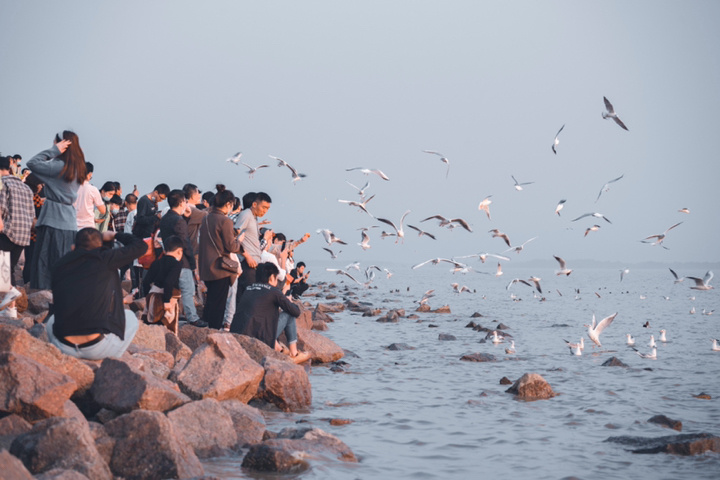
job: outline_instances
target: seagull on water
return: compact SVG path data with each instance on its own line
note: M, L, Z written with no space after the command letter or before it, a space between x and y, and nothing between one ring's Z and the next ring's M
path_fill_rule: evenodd
M514 183L514 187L517 191L521 191L523 190L522 186L527 185L535 183L536 182L529 182L519 183L512 174L511 177L513 179Z
M598 347L602 346L600 342L599 337L603 330L609 326L617 315L617 312L603 319L596 325L596 319L594 313L592 319L592 325L585 324L583 326L588 328L588 336Z
M665 329L661 329L660 332L659 341L665 343L667 342L666 334L666 330Z
M556 148L559 144L560 143L558 138L560 133L561 133L564 128L565 124L563 124L563 125L559 130L556 135L553 142L552 149L555 155L557 153Z
M570 353L575 356L581 356L582 354L583 349L578 344L574 344L576 345L575 347L568 345L570 349Z
M700 290L709 290L715 288L709 284L714 275L712 271L708 271L702 279L695 277L687 277L695 282L695 286L690 287L691 289Z
M498 335L497 331L493 331L492 334L492 343L496 344L500 343L504 340L504 336L500 335Z
M634 346L635 344L635 340L629 333L625 335L627 336L627 340L626 342L628 346Z
M334 233L328 229L318 229L316 233L322 233L323 236L325 240L330 247L334 243L338 243L344 245L348 245L337 237L336 237Z
M712 339L712 351L720 351L720 345L718 345L719 340L715 339Z
M596 202L596 204L603 192L605 192L609 191L609 185L620 180L624 177L624 174L621 176L609 181L602 186L604 187L601 188L599 193L595 202Z
M423 150L424 153L432 154L440 157L440 160L447 165L446 177L446 179L449 173L449 160L441 153L434 151L427 150Z
M603 97L604 102L607 112L603 112L602 115L603 119L611 118L622 128L627 131L629 130L625 125L620 119L615 112L613 106L607 98Z
M390 180L381 170L377 169L372 169L361 167L353 167L345 170L348 171L359 170L366 175L372 174L376 174L377 175L384 180L388 181Z
M569 348L579 348L580 350L584 350L584 337L581 337L579 343L572 343L566 340L564 340Z
M571 221L574 222L588 216L591 216L596 218L600 218L604 219L604 220L609 223L613 223L601 213L593 212L595 213L587 213L580 216L575 219Z
M556 275L564 275L568 276L572 273L572 269L567 269L565 260L560 257L556 256L553 257L558 261L558 262L560 266L560 270L556 272Z
M240 159L242 156L243 155L242 152L239 152L234 155L226 160L228 162L230 162L236 165L237 166L239 162L240 164Z
M269 154L269 157L277 161L278 161L278 167L287 167L291 172L293 182L296 182L307 176L302 173L298 173L296 169L286 162L280 158Z
M654 337L655 336L651 334L650 336L650 340L648 344L649 347L654 348L657 346Z
M565 199L561 199L558 203L556 207L555 212L558 216L562 216L560 214L560 211L564 208L564 204L565 204L567 200Z
M634 349L638 355L642 358L649 359L653 359L653 360L657 359L657 348L653 346L651 353L642 353L633 347L633 351Z
M254 173L255 175L256 171L262 168L266 168L270 166L265 164L264 164L257 167L252 167L244 162L240 162L249 169L247 173L248 173L250 179L254 178Z
M511 340L511 345L505 349L505 353L508 354L515 354L516 352L514 342L514 340Z
M424 235L436 240L436 237L433 235L420 229L417 227L408 224L408 228L409 228L418 232L418 236L420 237Z
M439 226L441 227L445 226L449 226L455 223L459 224L461 226L469 232L473 232L469 225L464 219L460 218L448 219L441 215L434 215L421 220L421 223L433 219L439 220Z
M392 221L382 218L377 218L378 221L385 223L391 226L395 229L397 237L396 244L402 238L404 242L404 236L403 223L406 216L411 212L408 209L402 216L398 228Z
M643 243L649 243L654 246L655 245L661 245L664 249L669 249L662 244L665 238L667 233L674 228L682 224L684 222L679 222L666 229L663 233L649 236L640 241ZM655 241L650 240L655 238Z
M491 218L489 210L489 206L492 202L493 201L489 200L492 195L490 195L486 197L479 203L478 210L485 211L489 220Z

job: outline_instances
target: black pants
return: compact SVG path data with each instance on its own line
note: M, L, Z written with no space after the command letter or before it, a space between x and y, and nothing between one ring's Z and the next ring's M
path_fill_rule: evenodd
M204 282L207 288L206 299L202 320L208 323L210 328L221 330L224 318L226 304L231 281L231 277L226 277L218 280L207 280Z
M0 250L10 252L11 270L11 284L16 287L15 273L14 275L15 268L19 261L20 256L24 248L23 246L14 243L4 234L0 234Z
M299 281L301 282L296 283L291 286L290 293L293 295L297 296L301 296L309 287L309 285L305 282L303 281Z

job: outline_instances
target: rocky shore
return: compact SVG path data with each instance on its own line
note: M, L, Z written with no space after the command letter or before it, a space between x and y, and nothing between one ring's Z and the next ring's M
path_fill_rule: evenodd
M327 314L344 309L344 304L306 304L298 321L298 348L310 353L310 361L300 366L254 338L184 325L176 336L162 326L142 324L132 344L122 358L90 362L65 355L48 342L43 323L52 299L51 291L38 291L17 300L19 320L0 319L0 462L3 478L76 479L111 479L204 478L201 459L226 455L243 456L243 468L273 472L297 472L308 468L314 457L349 462L358 461L352 451L338 438L318 428L294 428L273 432L267 430L263 414L264 409L279 409L286 412L307 412L313 399L308 373L312 365L335 362L344 356L342 348L314 330L325 330L332 318ZM136 312L142 309L142 301L129 305Z

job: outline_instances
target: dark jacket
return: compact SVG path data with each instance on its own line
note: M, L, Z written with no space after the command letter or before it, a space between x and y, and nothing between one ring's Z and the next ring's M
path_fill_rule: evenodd
M241 298L231 325L231 332L247 335L261 340L269 346L274 347L277 334L278 321L280 308L294 317L298 317L301 312L300 308L292 302L278 289L267 284L255 283L247 287Z
M164 303L169 303L173 295L173 289L179 289L179 279L182 267L181 263L171 256L167 255L163 255L162 257L154 261L145 275L143 279L143 294L147 296L152 285L163 289L163 299Z
M158 220L157 215L157 206L147 195L143 195L138 201L137 206L135 220L133 227L133 234L141 238L148 238L154 233L155 223Z
M77 248L59 259L52 268L51 278L54 306L53 310L55 318L53 332L56 337L64 337L74 335L86 335L96 333L112 333L123 339L125 329L125 315L123 301L123 294L118 269L128 264L146 252L147 246L144 241L130 234L118 233L115 239L125 246L113 249L105 246L91 250Z
M183 242L183 247L182 268L188 268L194 270L196 266L194 251L189 235L187 222L184 217L172 210L168 210L162 218L159 225L161 238L165 239L173 235L178 236Z
M231 281L234 282L236 276L230 272L219 268L216 262L220 255L226 255L230 253L237 253L241 251L241 244L235 235L232 220L220 211L213 207L200 224L199 242L198 269L200 279L204 281L217 280L228 277L233 277Z

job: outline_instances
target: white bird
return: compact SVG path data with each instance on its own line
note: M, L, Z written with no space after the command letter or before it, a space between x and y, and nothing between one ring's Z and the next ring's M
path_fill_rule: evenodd
M389 181L390 179L381 170L377 169L372 169L361 167L353 167L345 170L348 171L359 170L366 175L372 174L376 174L377 175L384 180Z
M577 356L581 356L583 351L581 347L580 349L580 346L576 344L576 346L575 347L569 346L571 354Z
M567 200L565 199L561 199L558 203L556 207L555 212L558 216L562 216L560 214L560 211L564 208L564 204L565 204Z
M439 226L441 227L446 226L450 227L451 224L457 223L469 232L472 232L472 230L468 223L464 219L460 218L448 219L441 215L434 215L421 220L421 223L433 219L439 220Z
M228 162L230 162L236 165L238 165L239 162L240 164L240 159L242 156L242 152L239 152L234 155L226 160Z
M669 269L669 270L675 279L674 282L675 284L680 283L684 281L685 277L679 277L676 273L676 272L671 269Z
M359 202L357 201L343 200L339 199L338 202L350 205L351 206L355 206L369 215L374 218L374 216L368 211L366 207L367 203L371 201L375 196L375 195L372 196Z
M249 174L249 178L253 178L256 171L262 168L266 168L270 166L264 164L257 167L252 167L244 162L240 162L249 169L247 173Z
M492 334L492 343L496 344L500 343L504 340L504 336L498 335L497 331L493 331Z
M566 340L564 340L569 347L572 348L579 348L580 350L584 350L584 337L581 337L579 343L572 343Z
M531 238L520 245L518 246L512 247L508 249L503 252L504 253L508 251L514 251L518 254L523 250L525 245L530 242L538 238L537 236L532 238Z
M632 346L635 345L635 340L629 333L625 335L628 337L626 342L628 346Z
M702 279L695 277L687 277L695 282L695 286L690 287L691 289L702 290L709 290L715 288L709 284L714 275L712 271L708 271Z
M511 340L511 345L505 349L505 353L508 354L515 354L516 352L514 342L514 340Z
M331 257L331 259L336 259L338 254L342 252L340 251L339 250L337 254L332 251L331 249L324 247L323 246L323 250L324 250L330 253Z
M713 314L715 310L714 309L706 311L707 310L703 308L701 313L702 315L706 315L708 316Z
M429 298L432 298L434 295L434 289L430 289L425 292L420 300L416 300L415 302L420 304L421 305L426 304Z
M559 144L559 135L562 131L564 128L565 124L563 124L563 125L559 130L556 135L553 142L552 149L555 155L557 153L556 148Z
M598 347L602 346L600 342L599 337L603 330L609 326L617 315L617 312L601 320L596 326L595 316L593 313L592 321L591 325L586 324L582 326L589 328L588 329L588 336Z
M665 240L666 235L669 231L683 223L684 222L679 222L666 229L663 233L649 236L640 241L643 243L649 243L654 246L655 245L660 245L666 249L668 248L661 244ZM655 241L650 240L655 238Z
M508 247L511 247L511 243L507 234L501 232L497 229L493 229L488 232L492 234L492 238L494 238L498 237L504 240Z
M602 186L604 187L601 188L596 200L596 204L603 192L605 192L609 191L609 185L620 180L624 177L624 174L621 176L609 181Z
M455 264L459 263L453 260L444 258L436 258L428 260L427 260L411 267L412 269L416 269L421 267L429 263L436 265L440 262L446 262L454 264Z
M465 292L472 293L472 290L466 286L465 285L461 286L457 283L452 283L451 285L453 288L454 293L461 293Z
M689 312L691 314L695 314L696 312L694 305L693 308L692 306Z
M712 339L712 351L720 351L720 345L718 345L718 340L716 339Z
M596 231L600 229L601 228L600 225L595 224L595 225L592 226L587 228L584 234L584 238L585 237L592 231Z
M419 228L412 225L408 225L408 229L409 228L418 232L418 236L420 237L424 235L429 237L433 239L434 241L437 238L433 235L420 229Z
M491 194L481 201L478 207L478 210L485 211L487 215L488 219L491 219L489 208L489 206L492 202L493 201L489 200L492 196Z
M661 329L660 332L659 341L665 343L667 342L666 334L666 330L665 329Z
M636 352L641 358L649 359L653 359L653 360L657 359L657 348L653 346L651 353L642 353L633 347L633 348Z
M560 270L556 272L556 275L564 275L568 276L572 273L572 269L567 269L565 260L560 257L556 256L553 257L558 261L558 262L560 266Z
M454 258L458 259L467 258L478 257L482 263L486 263L487 257L492 257L496 258L500 260L508 261L512 260L508 257L504 256L485 252L486 253L480 253L454 257Z
M328 229L319 229L318 228L317 233L322 233L323 236L325 240L330 247L334 243L338 243L343 245L347 245L346 243L337 237L336 237L334 233Z
M536 182L529 182L519 183L512 174L511 177L513 179L514 183L514 187L517 191L521 191L523 190L523 186L535 183Z
M499 261L497 265L497 269L495 275L497 277L504 275L503 274L502 267Z
M365 196L365 191L369 186L369 182L365 182L367 183L361 188L358 187L349 182L346 181L346 183L356 189L361 198L364 198Z
M269 154L269 157L277 161L278 161L278 167L287 167L291 172L293 182L296 182L307 176L302 173L298 173L296 169L286 162L280 158Z
M383 268L383 270L386 274L386 278L388 279L392 277L393 275L393 273L389 270L387 268Z
M363 228L362 230L361 228L361 242L357 244L364 250L371 248L370 243L369 245L370 239L370 238L367 233L367 229Z
M402 239L404 240L404 236L403 223L406 216L410 213L410 209L402 215L398 228L392 221L385 219L381 218L377 218L378 221L385 223L391 226L395 229L397 237L396 243Z
M441 153L433 151L427 150L423 150L424 154L425 153L431 154L439 156L441 161L447 165L446 177L446 179L449 173L449 160Z
M336 269L326 268L326 271L335 273L338 275L343 275L348 277L356 283L362 285L362 283L358 282L354 277L344 270L342 269Z
M607 98L603 97L604 102L607 112L603 112L602 115L603 119L611 118L622 128L627 131L629 130L625 125L619 118L615 112L613 106Z
M360 262L353 262L345 267L346 272L347 271L351 269L355 269L358 271L360 271Z
M601 213L593 212L595 213L587 213L580 216L575 219L571 221L574 222L588 216L592 216L596 218L600 218L604 219L604 220L609 223L613 223Z
M648 344L649 347L654 348L657 346L654 337L655 336L651 334L650 336L650 340Z
M678 211L678 212L688 214L690 213L690 210L687 208L683 208L679 210Z

